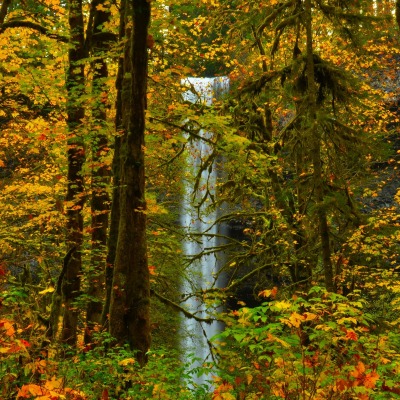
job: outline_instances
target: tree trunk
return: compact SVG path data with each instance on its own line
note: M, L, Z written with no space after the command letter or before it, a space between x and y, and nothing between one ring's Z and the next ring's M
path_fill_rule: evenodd
M129 114L128 102L122 103L122 95L124 86L128 91L131 83L130 79L131 71L130 67L125 71L126 66L130 66L130 62L125 64L124 60L129 60L130 50L130 42L126 41L124 48L124 54L119 57L116 81L116 87L117 91L115 123L116 135L114 141L114 152L112 164L112 175L113 179L112 184L113 185L109 235L107 245L106 288L106 297L103 310L102 319L102 324L106 326L109 316L111 299L113 275L115 261L117 248L118 233L120 217L120 177L121 161L120 154L121 140L120 133L124 131L124 126L123 115L128 122ZM119 40L121 43L125 36L128 37L128 32L125 32L126 26L125 20L126 16L126 0L122 0L120 6L120 15ZM122 109L125 104L126 109Z
M91 267L88 277L88 288L89 302L87 306L86 320L87 324L85 332L85 343L90 343L92 329L95 324L100 324L102 319L103 301L105 297L105 282L107 233L108 225L109 197L107 191L110 179L109 169L103 160L108 151L108 140L106 132L107 115L106 111L107 101L107 88L104 81L108 76L108 71L105 54L109 46L108 41L102 40L92 41L91 55L96 59L92 62L93 74L92 90L94 99L93 114L95 131L92 136L92 165L91 210L91 244L92 248ZM91 38L102 31L102 27L111 17L105 1L93 1L92 6L93 23ZM103 4L103 8L97 7Z
M313 178L316 204L317 208L317 214L321 244L323 268L324 268L325 286L328 291L334 291L334 286L333 273L331 259L331 252L329 238L329 229L327 219L326 211L323 204L324 197L323 190L322 169L321 150L321 136L317 126L317 117L316 88L313 51L312 36L312 13L311 0L305 0L305 20L307 43L307 72L308 92L309 110L308 110L311 126L311 144L312 153L311 157L313 164Z
M130 114L121 143L121 178L120 201L120 217L117 250L114 268L112 292L110 310L110 333L120 343L128 342L131 348L137 351L137 359L142 366L146 361L146 354L150 345L150 323L149 316L150 298L149 275L147 260L145 187L144 144L148 56L147 51L147 38L151 12L148 0L132 0L133 22L132 33L130 37L131 45L131 83L129 92L123 92L122 102L130 101Z
M71 345L76 345L78 316L80 312L75 304L80 294L81 253L83 222L82 211L84 203L84 191L82 171L85 156L82 138L79 131L84 117L84 108L78 103L84 90L84 69L81 61L84 57L84 35L82 7L82 0L71 0L68 9L68 16L71 35L70 39L69 60L66 85L68 93L67 112L67 122L69 131L68 144L68 183L66 199L67 207L67 249L74 249L65 268L65 273L63 281L63 298L64 308L61 341Z
M3 24L8 12L8 8L12 1L10 0L3 0L2 4L0 8L0 24Z

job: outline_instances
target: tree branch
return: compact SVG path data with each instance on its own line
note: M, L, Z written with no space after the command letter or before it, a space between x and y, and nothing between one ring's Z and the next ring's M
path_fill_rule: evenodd
M153 295L158 298L161 302L171 307L180 312L181 312L188 318L194 319L199 322L204 322L208 324L210 324L216 319L212 318L205 318L199 317L182 307L178 304L161 295L152 289L150 291L152 295Z
M1 24L0 27L0 34L4 32L6 29L13 28L28 28L36 31L48 37L64 43L68 43L70 38L63 36L59 35L55 33L39 24L31 21L17 20L11 20Z
M239 285L241 283L252 277L254 275L264 270L265 269L273 267L276 263L268 263L266 264L265 264L260 267L256 268L237 280L235 280L231 283L225 288L224 287L224 291L228 292Z

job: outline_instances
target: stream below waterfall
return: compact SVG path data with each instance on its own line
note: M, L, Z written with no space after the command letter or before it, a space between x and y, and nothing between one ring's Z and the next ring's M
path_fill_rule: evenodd
M220 244L217 235L223 228L212 224L218 217L218 210L207 210L207 204L203 204L199 211L195 206L196 201L202 198L207 190L214 194L218 176L215 166L202 172L198 191L193 196L193 180L199 170L202 160L210 154L212 150L209 143L203 140L197 140L188 143L187 168L188 179L184 179L184 196L181 207L181 225L186 230L187 238L183 244L183 252L187 259L200 253L214 248ZM223 329L222 323L215 321L210 324L198 321L192 318L184 318L181 328L183 337L182 348L185 359L192 358L196 360L192 366L192 370L199 368L206 362L212 361L210 347L210 339ZM221 264L219 258L213 252L202 256L187 267L185 283L182 288L183 296L209 288L214 284L219 285L223 282L214 282ZM228 77L204 78L194 78L190 77L183 80L182 84L190 89L183 94L183 99L194 103L200 102L209 106L214 99L229 91L229 81ZM191 295L186 301L184 305L188 311L200 318L207 319L216 311L212 304L204 304L203 300ZM204 384L211 379L211 374L199 376L193 375L192 379L195 384ZM201 136L205 138L211 138L214 133L202 131ZM197 235L207 231L207 235Z

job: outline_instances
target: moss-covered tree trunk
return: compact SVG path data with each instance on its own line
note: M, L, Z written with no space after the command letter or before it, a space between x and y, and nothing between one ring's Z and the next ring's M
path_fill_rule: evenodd
M82 135L79 131L84 117L84 109L80 102L84 89L84 69L82 61L84 57L84 26L81 0L71 0L68 4L68 15L70 34L69 64L67 74L67 89L68 93L67 114L67 121L69 133L68 142L68 183L66 199L67 207L67 249L74 249L65 268L65 273L63 279L63 323L61 335L61 339L65 344L76 345L78 316L81 311L77 308L76 301L80 294L80 277L82 264L81 253L83 222L82 211L84 203L84 190L82 172L82 168L85 158Z
M108 186L110 179L109 167L104 163L104 158L107 154L109 145L106 132L107 126L107 91L106 80L108 76L108 69L106 59L106 52L109 46L108 40L100 39L104 24L109 20L111 15L108 9L108 2L101 0L91 2L92 26L89 26L91 41L91 54L94 58L92 64L93 74L92 89L94 100L92 112L95 131L92 136L91 142L92 146L92 166L91 207L91 243L92 249L91 266L88 278L88 289L89 301L86 316L87 324L85 332L85 343L90 342L93 326L102 322L103 301L105 297L105 287L106 253L109 206Z
M319 228L319 234L321 242L322 262L324 270L325 284L327 290L331 292L334 288L333 271L332 269L329 230L326 211L323 204L324 200L322 171L321 148L321 135L318 129L317 122L317 98L313 49L312 38L313 40L312 27L312 9L311 0L305 0L304 6L305 12L305 17L307 60L308 106L308 112L310 128L311 151L312 151L311 157L313 165L313 178L315 199L317 210L317 216Z
M132 5L133 25L130 37L131 45L130 57L131 63L131 83L129 91L125 90L122 94L122 102L130 104L130 114L124 125L124 133L121 139L121 156L120 217L117 248L114 269L110 311L110 333L120 343L128 342L131 348L137 351L137 359L143 365L146 361L146 354L150 345L150 326L149 315L150 297L149 276L147 260L145 182L144 147L145 119L147 80L147 65L148 61L147 46L147 40L151 11L150 3L146 0L133 0ZM126 113L127 108L123 107Z

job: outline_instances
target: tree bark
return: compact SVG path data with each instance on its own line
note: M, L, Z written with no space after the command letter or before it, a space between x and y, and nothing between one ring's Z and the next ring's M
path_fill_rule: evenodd
M61 339L64 343L75 346L77 339L77 327L79 311L76 306L76 302L80 294L80 278L82 262L81 253L83 222L82 211L84 203L84 190L82 172L82 168L85 158L83 141L79 131L84 117L84 109L80 102L80 97L84 91L84 68L81 62L84 57L84 30L82 8L82 0L71 0L68 9L68 16L71 35L70 39L69 60L66 85L68 94L67 109L67 121L69 133L68 142L68 182L66 200L67 206L67 236L66 240L68 249L74 249L65 268L65 273L63 281L63 301L64 307Z
M96 59L92 62L93 74L92 89L94 100L92 112L96 132L92 134L92 160L91 215L91 249L92 253L91 260L91 268L89 272L88 287L89 302L87 306L85 338L85 343L89 343L91 339L91 333L95 324L100 324L102 319L103 301L105 297L105 288L106 252L109 209L109 198L107 190L110 179L109 169L103 160L108 151L108 139L105 132L107 120L107 88L104 80L108 77L108 69L105 54L109 46L108 41L100 40L93 43L89 53ZM109 20L111 15L107 8L107 3L101 0L92 2L93 27L89 27L91 37L102 31L102 25ZM97 7L102 4L102 8Z
M308 110L311 126L311 133L310 131L312 145L311 146L312 152L311 157L313 164L313 175L314 187L320 238L321 242L322 260L324 270L325 286L328 291L334 291L334 283L331 259L331 252L329 238L329 229L327 219L326 211L323 204L324 197L323 190L322 169L321 150L321 136L317 126L317 100L314 62L312 38L312 11L311 0L305 0L304 6L305 10L306 43L307 55L307 72L308 94L309 109Z
M126 125L129 117L129 107L130 101L122 102L122 95L124 88L129 93L131 82L130 78L131 73L130 62L123 62L129 60L130 50L130 42L126 41L124 48L124 54L121 54L118 61L118 67L116 81L116 89L117 91L115 125L116 133L114 141L114 151L112 165L112 171L113 183L109 234L107 245L106 288L106 297L103 310L102 319L102 324L105 326L109 318L112 288L113 274L117 248L118 235L120 216L120 188L121 180L120 175L121 171L121 159L120 155L121 139L120 133L124 131L124 125ZM128 37L130 31L126 32L126 0L122 0L120 6L120 15L119 40L121 43L125 36ZM124 116L126 120L124 124Z
M147 40L151 11L150 1L144 0L133 0L132 5L133 22L132 33L129 39L131 43L130 59L131 63L131 83L129 92L123 92L122 101L130 103L130 113L121 142L121 178L120 201L120 219L116 257L114 268L112 292L110 310L110 333L120 344L128 342L131 348L137 351L137 361L143 365L147 359L146 353L150 345L150 318L149 314L150 300L150 293L149 274L147 260L145 183L144 144L148 54L147 49Z

